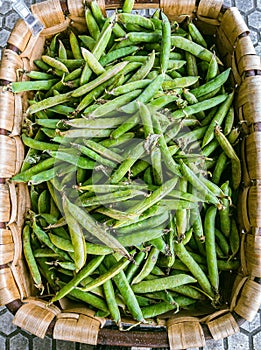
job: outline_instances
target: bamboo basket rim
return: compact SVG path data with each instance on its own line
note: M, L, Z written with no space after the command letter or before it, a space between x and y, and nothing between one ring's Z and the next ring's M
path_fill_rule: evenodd
M99 329L97 340L98 344L130 346L169 347L169 341L166 327L159 326L155 328L144 326L137 327L128 332L122 332L116 329L111 329L104 327ZM222 0L211 0L209 1L214 9L209 19L205 17L204 10L200 16L198 12L203 3L205 4L208 0L187 0L187 4L188 8L192 9L191 14L199 20L205 19L209 24L217 26L220 24L220 20L230 8L224 5ZM171 9L173 5L171 0L153 0L149 2L145 0L139 0L135 6L135 9L146 9L150 8L154 9L160 7L169 8ZM98 2L103 11L118 8L123 4L120 0L99 0ZM24 304L21 299L17 298L5 304L8 309L15 315ZM244 69L241 78L241 83L245 78L261 75L261 66L257 65L252 69ZM212 321L210 316L210 319L203 319L201 325L205 339L213 339L213 334L211 333L207 323ZM69 9L73 2L72 0L59 0L55 1L60 4L63 13L66 17L71 14ZM239 327L247 320L233 309L227 311L236 322ZM6 49L11 51L20 55L22 51L12 43L8 43ZM55 319L53 319L46 330L46 334L53 335L53 331L55 326ZM236 35L235 41L248 36L249 32L245 30ZM261 276L253 276L249 279L261 286ZM0 135L9 136L8 130L0 128ZM0 78L1 86L8 85L9 81L5 79ZM0 230L6 228L6 222L0 222ZM6 184L6 177L0 178L0 184ZM179 0L178 5L185 6L186 1ZM0 271L8 267L8 263L0 266ZM62 30L63 26L57 25L56 30ZM79 11L76 5L71 10ZM261 297L261 289L259 289L259 300ZM34 5L36 10L40 3ZM50 34L47 27L46 35ZM261 100L261 91L260 98Z

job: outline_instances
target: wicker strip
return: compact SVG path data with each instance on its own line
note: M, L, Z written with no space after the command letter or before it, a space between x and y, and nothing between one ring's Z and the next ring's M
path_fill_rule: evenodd
M35 67L33 61L40 58L44 50L45 38L39 35L35 35L37 36L31 36L31 37L25 49L21 54L20 56L21 58L25 58L28 60L23 60L23 67L24 69L29 71Z
M25 48L28 42L31 35L31 32L23 19L19 19L16 23L13 29L7 42L9 44L13 45L19 49L21 51L23 51Z
M245 36L241 38L240 38L237 43L236 49L235 49L237 60L238 62L243 56L248 55L256 55L256 53L252 42L250 36Z
M101 329L106 323L106 318L100 317L95 316L96 312L93 310L86 307L84 307L80 306L76 307L75 303L71 303L70 305L71 305L70 307L66 307L65 311L67 312L81 314L89 317L99 321ZM65 297L64 299L66 299Z
M230 7L232 8L227 9L222 18L220 27L227 33L227 37L231 44L234 45L237 39L242 33L247 32L249 33L249 30L243 18L240 14L239 10L235 7Z
M8 244L1 244L0 247L0 265L4 265L9 263L13 260L14 252L14 243L10 243Z
M247 157L246 146L246 142L247 138L244 138L241 143L240 147L241 147L240 153L241 155L242 173L242 180L244 184L244 186L249 186L250 184L249 169L248 171L247 164ZM239 213L239 215L238 214L240 220L241 218Z
M249 275L248 273L246 259L245 242L247 235L243 229L241 234L240 251L240 255L241 269L243 276L247 276ZM233 293L232 294L233 296Z
M24 146L20 137L18 136L14 136L15 143L16 147L16 158L15 169L15 173L17 173L19 172L23 162L24 158Z
M195 0L171 1L173 0L160 0L160 8L163 9L166 14L171 20L182 21L185 17L190 16L192 17L193 13L195 9Z
M27 184L23 183L18 183L17 186L17 201L18 203L17 218L16 222L17 224L19 230L23 225L25 216L28 210L31 206L29 190Z
M13 93L6 90L5 88L1 87L0 90L0 129L4 129L10 132L13 130L14 120L15 100L14 95Z
M58 24L51 27L46 28L40 33L40 37L46 37L44 38L51 37L56 34L62 32L66 30L70 24L70 20L71 19L67 18L61 23L58 23Z
M261 95L261 75L255 75L257 76L246 77L239 88L236 104L238 108L242 107L242 119L247 121L249 123L256 123L261 122L261 101L256 97Z
M18 227L16 223L13 223L8 226L9 227L11 231L12 237L14 244L14 248L13 265L15 265L19 262L18 261L22 259L22 246L21 231Z
M33 284L33 281L28 272L26 269L25 264L23 260L17 260L15 264L14 265L14 261L10 266L11 270L17 286L18 290L19 291L21 300L25 299L26 298L31 295L35 295L35 288Z
M16 72L17 70L22 68L23 64L21 59L19 55L13 51L9 49L4 49L2 53L2 59L0 69L0 79L6 80L11 82L17 80Z
M16 299L20 299L20 295L16 284L10 269L9 267L0 270L0 306L10 303Z
M197 12L197 16L195 19L195 23L196 25L203 35L213 35L215 34L217 30L217 25L218 27L220 23L219 20L214 19L210 18L202 17L204 16L199 16Z
M260 100L256 98L261 92L261 87L259 86L254 92L254 89L250 89L249 94L251 93L251 95L249 95L249 99L246 104L242 107L242 113L244 120L245 120L251 123L260 123L261 119L261 105Z
M227 60L229 56L230 59L231 57L231 61L230 65L232 69L233 74L232 78L233 82L233 86L235 87L240 85L242 81L241 75L244 73L240 71L237 64L235 55L235 51L233 51L232 55L228 55Z
M51 306L47 306L47 303L43 301L38 301L38 305L30 301L24 304L17 312L14 318L13 322L15 325L20 327L41 338L45 338L44 337L50 324L54 318L58 313L58 308Z
M235 305L236 305L239 294L241 291L244 285L248 279L250 277L246 276L243 276L239 274L239 275L236 276L233 286L231 296L232 294L232 297L230 305L230 312L234 311Z
M0 168L0 178L8 178L12 177L15 173L16 167L16 144L14 138L8 136L2 135L0 135L0 157L1 161Z
M223 4L223 0L201 0L198 7L197 14L197 15L201 17L205 17L208 19L216 19L219 17L221 8Z
M93 318L89 317L85 315L73 313L63 313L58 315L56 323L54 327L53 335L54 339L59 339L78 342L85 343L92 345L97 345L98 334L100 326L100 322Z
M247 151L246 154L246 165L250 179L261 179L261 165L259 161L261 154L261 132L255 132L251 134L245 139L245 146Z
M0 229L0 244L3 245L12 244L13 242L13 240L11 232L9 229Z
M39 18L39 20L43 23L46 28L48 28L63 22L64 20L64 16L61 5L59 0L48 0L40 3L35 4L31 5L31 10L34 15Z
M236 306L235 307L235 312L242 317L250 322L253 320L260 306L261 302L261 285L257 283L252 280L247 280L243 288L240 296Z
M182 349L186 349L192 347L201 347L205 346L205 340L203 331L199 321L192 320L188 321L184 320L181 322L178 320L173 319L169 319L167 323L168 327L168 335L170 347L171 350Z
M75 28L78 32L85 32L87 31L87 27L85 18L83 17L78 17L71 15L69 15L70 20L71 22L71 26Z
M67 0L67 4L69 12L69 14L75 17L84 17L84 5L82 0Z
M249 219L250 225L253 227L261 227L261 204L260 200L261 192L261 184L256 184L255 186L251 186L249 189L247 204L247 208Z
M260 57L256 55L244 55L241 59L238 64L238 67L240 75L242 75L245 71L252 70L261 70Z
M15 222L17 217L17 210L18 206L17 201L17 197L16 190L14 182L10 181L5 182L7 183L9 190L10 199L11 209L11 213L10 218L7 224L8 225L9 225Z
M217 42L216 40L217 46L217 51L219 52L220 56L220 57L226 66L230 66L231 62L231 58L233 53L234 48L229 39L226 32L225 32L223 27L219 26L217 29L216 36L217 34Z
M260 228L253 228L252 233L253 234L247 234L246 237L245 247L246 261L247 268L248 272L251 276L260 277L261 277L261 241Z
M239 327L236 321L230 312L226 314L221 316L207 323L208 326L211 334L214 340L217 340L225 338L235 333L239 332Z
M1 205L0 210L0 222L8 222L10 218L11 212L11 207L10 198L9 189L7 184L0 184L0 201Z
M14 94L14 115L13 128L11 133L13 136L20 135L21 133L23 117L23 112L22 114L23 109L22 104L22 94L18 93L16 94Z

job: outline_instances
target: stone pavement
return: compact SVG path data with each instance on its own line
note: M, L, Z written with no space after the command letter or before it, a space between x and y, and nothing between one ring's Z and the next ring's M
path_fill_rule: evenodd
M91 350L103 350L107 349L114 350L121 349L118 347L104 347L100 346L96 347L90 346L84 344L74 343L57 340L52 340L49 336L44 339L40 339L20 329L12 324L13 315L4 307L0 307L0 350ZM207 341L205 350L261 350L261 309L252 322L245 322L240 328L240 332L223 340L217 341ZM229 6L237 6L251 31L250 35L255 47L257 54L261 56L261 0L224 0L225 4ZM5 47L9 34L18 18L17 14L12 10L9 1L3 0L0 9L0 54L3 47ZM150 350L146 348L125 348L128 350ZM28 6L39 1L31 0L26 2ZM202 350L197 348L192 350Z

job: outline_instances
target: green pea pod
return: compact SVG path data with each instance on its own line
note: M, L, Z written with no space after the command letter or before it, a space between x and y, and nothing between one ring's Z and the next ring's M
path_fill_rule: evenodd
M75 218L71 215L70 214L68 207L68 202L65 200L63 200L63 206L65 217L69 230L72 244L74 252L74 261L76 269L76 271L78 271L85 265L87 257L87 253L86 249L85 238L83 234L82 230L79 224Z
M216 293L218 291L219 287L219 276L217 264L217 260L215 242L215 220L217 211L216 207L211 206L207 210L205 216L204 225L205 241L206 253L207 263L208 269L209 279Z
M165 15L163 11L161 11L162 27L162 44L160 54L160 61L161 71L164 75L168 68L169 58L170 53L171 49L171 28L170 23L167 16Z
M31 234L29 225L25 225L23 229L22 239L23 241L23 250L26 261L30 271L32 277L36 287L37 288L41 290L41 294L43 292L44 288L42 281L41 275L34 256L31 244L31 240L30 236Z
M104 73L102 74L97 78L90 82L86 84L85 84L72 92L72 96L74 97L78 97L83 95L92 90L103 83L111 78L116 74L120 72L128 63L129 62L120 62L113 67L109 69Z
M79 223L89 232L109 247L127 257L130 258L129 254L125 248L110 234L94 219L85 211L76 205L72 203L66 198L65 197L64 201L67 201L68 209L72 216L73 216L78 219Z
M59 290L51 300L51 304L52 303L56 301L59 300L73 291L82 280L88 276L97 269L99 265L100 265L104 258L104 256L99 256L95 257L82 269L66 284Z
M125 271L120 271L113 279L126 305L133 317L133 318L139 322L144 322L144 318L142 314L141 310L134 293L128 281L124 272ZM109 268L116 263L116 259L111 255L106 258L105 263L106 267Z

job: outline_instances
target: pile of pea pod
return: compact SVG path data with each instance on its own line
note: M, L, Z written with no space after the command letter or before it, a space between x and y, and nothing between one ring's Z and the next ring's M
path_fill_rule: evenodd
M236 203L241 177L241 167L236 148L241 134L235 122L233 103L234 92L229 80L230 70L225 68L216 54L212 39L204 37L188 17L181 26L170 21L162 11L157 10L149 19L132 12L133 1L125 1L122 9L109 18L105 18L96 2L92 1L85 9L87 32L79 34L73 27L56 35L46 44L43 56L34 62L37 70L22 73L30 79L12 83L9 88L15 93L33 90L24 122L22 140L28 149L20 173L13 177L13 181L29 183L31 203L23 231L23 251L32 279L42 295L52 295L51 304L65 297L85 303L100 316L108 317L121 327L121 318L128 316L138 322L143 322L168 312L176 312L183 309L196 309L200 305L208 303L216 308L224 306L220 276L228 271L237 270L240 265L238 254L240 237L236 222Z

